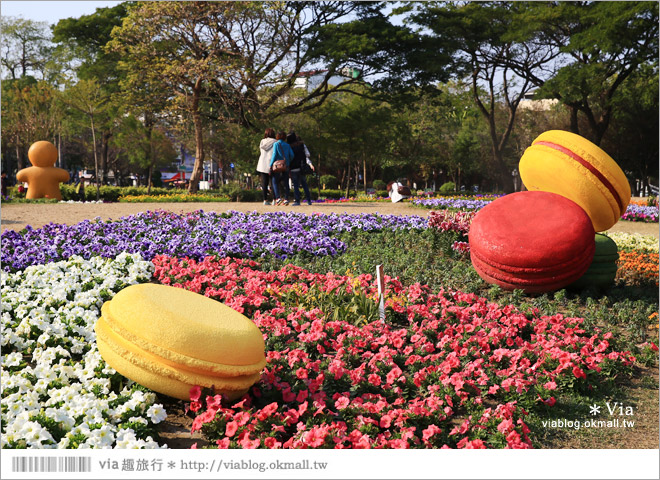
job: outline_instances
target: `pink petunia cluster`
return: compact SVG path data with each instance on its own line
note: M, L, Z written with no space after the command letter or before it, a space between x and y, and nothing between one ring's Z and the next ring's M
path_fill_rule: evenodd
M428 219L428 223L429 227L434 227L444 232L450 231L458 233L464 236L467 236L472 221L476 213L472 211L459 211L438 210L429 212Z
M291 264L277 271L265 272L252 260L205 258L202 262L159 255L154 260L156 281L194 291L221 301L251 318L260 327L266 343L267 363L260 381L238 402L230 405L219 396L196 388L191 393L191 405L197 413L193 426L220 448L526 448L533 446L525 420L530 411L541 412L555 406L556 398L569 389L596 390L603 376L635 361L628 352L615 351L610 344L612 333L586 332L581 318L568 318L561 315L543 316L535 309L524 313L511 306L499 306L475 295L456 291L431 292L427 286L416 284L404 288L396 279L385 277L386 319L356 326L350 312L338 320L333 313L314 305L318 295L360 291L368 301L377 302L377 286L371 275L350 276L311 273Z

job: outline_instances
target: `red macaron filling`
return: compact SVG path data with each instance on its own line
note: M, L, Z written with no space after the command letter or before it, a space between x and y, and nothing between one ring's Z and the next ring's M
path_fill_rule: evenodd
M559 151L563 153L579 163L590 171L610 192L616 201L619 207L620 215L624 214L624 208L622 199L617 191L611 183L597 168L577 154L569 149L561 145L546 141L539 141L532 144L535 145L544 145Z

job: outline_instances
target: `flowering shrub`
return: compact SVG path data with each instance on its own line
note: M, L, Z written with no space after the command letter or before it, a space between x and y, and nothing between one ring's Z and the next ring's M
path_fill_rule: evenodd
M620 232L606 232L605 234L611 238L616 243L619 250L635 250L646 253L659 253L659 239L651 235L631 234Z
M1 440L3 448L157 448L154 425L165 419L166 413L161 404L155 404L155 394L135 385L127 387L126 379L104 363L97 349L93 328L99 316L102 303L124 287L149 280L153 266L136 255L121 254L114 261L95 257L89 260L73 257L67 261L32 267L14 274L2 273L2 392L1 396L2 430Z
M303 252L313 256L336 255L343 252L347 246L338 238L341 233L354 230L371 231L426 228L427 220L419 216L405 216L364 214L356 215L308 215L290 212L275 212L266 214L231 212L226 213L204 212L200 210L186 214L177 214L165 211L150 211L121 218L117 221L86 220L74 225L49 224L39 229L28 227L20 232L8 230L1 233L3 267L4 271L14 271L33 265L62 260L75 255L87 258L97 255L111 258L123 252L138 253L144 258L165 254L201 259L208 255L228 256L252 258L273 255L279 259Z
M202 261L156 256L154 277L163 283L188 289L219 300L250 317L264 334L268 362L261 379L245 397L230 406L219 396L193 388L190 409L198 413L192 425L220 448L478 448L495 447L528 448L532 445L525 419L528 413L546 412L560 395L576 390L584 394L598 390L609 376L635 360L628 352L614 351L610 345L611 333L586 332L581 318L566 318L561 315L543 316L534 308L524 314L511 305L501 307L475 295L441 290L437 295L418 283L405 288L396 280L385 276L386 321L376 320L360 325L355 320L359 312L348 311L338 318L323 295L353 295L377 302L377 289L371 275L347 276L316 274L290 265L273 272L262 272L253 260L206 258Z
M475 213L471 212L443 210L429 212L428 221L429 227L433 227L443 232L447 232L454 233L451 249L462 254L469 253L468 235L471 223L474 217Z
M659 256L658 253L645 253L633 250L631 251L623 251L619 252L618 266L616 280L629 285L658 285Z

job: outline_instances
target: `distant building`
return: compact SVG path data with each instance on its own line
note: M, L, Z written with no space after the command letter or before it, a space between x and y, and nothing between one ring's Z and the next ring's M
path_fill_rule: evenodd
M327 74L328 70L314 70L299 72L296 76L293 88L305 89L310 92L317 88L323 81ZM355 79L359 77L361 73L359 69L347 67L342 70L340 75L333 75L328 80L328 86L335 86L349 79Z
M558 103L558 99L541 99L535 100L534 97L537 90L532 90L534 91L527 92L522 99L519 104L519 108L524 110L545 111L549 110Z

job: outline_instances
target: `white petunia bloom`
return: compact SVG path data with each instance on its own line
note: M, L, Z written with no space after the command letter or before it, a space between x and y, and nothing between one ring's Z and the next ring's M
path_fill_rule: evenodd
M154 404L147 410L147 414L154 424L159 423L167 418L167 414L161 404Z
M111 448L161 448L151 437L141 438L132 430L118 429L122 414L130 414L132 421L146 425L166 414L160 405L151 410L156 398L154 393L134 392L127 386L120 392L113 392L110 377L117 373L104 362L97 349L94 328L104 300L100 295L114 295L122 285L129 285L149 280L154 265L141 259L139 255L123 253L114 259L95 257L88 260L77 257L45 265L35 265L15 273L1 272L2 304L2 412L2 446L11 448L25 441L29 448ZM43 415L68 433L56 443L53 434L34 420L36 415ZM124 386L133 384L124 379Z

